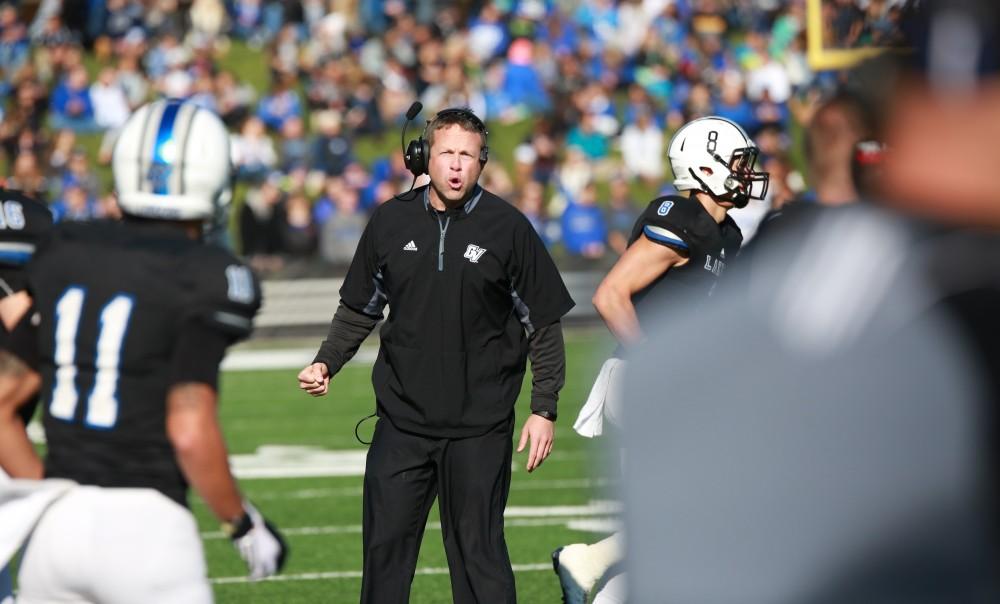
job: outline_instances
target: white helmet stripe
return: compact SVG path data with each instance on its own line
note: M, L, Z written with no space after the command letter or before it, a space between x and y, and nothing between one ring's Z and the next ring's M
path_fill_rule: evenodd
M156 111L160 108L153 106L144 116L140 139L141 151L136 161L138 190L143 191L151 191L147 177L149 168L146 158L152 157L152 149L155 138L155 128L150 127L152 123L158 123L162 110Z
M194 117L198 110L197 106L191 103L183 103L174 128L174 133L181 133L176 138L176 159L175 163L176 168L171 175L171 191L183 196L187 189L185 164L188 152L188 146L191 139L190 135L194 121Z

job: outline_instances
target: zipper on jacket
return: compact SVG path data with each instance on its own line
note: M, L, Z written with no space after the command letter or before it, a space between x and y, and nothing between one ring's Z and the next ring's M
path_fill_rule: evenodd
M440 219L440 214L437 214L437 218L440 234L439 243L438 266L438 270L439 272L443 271L443 263L445 247L445 237L447 229L450 223L450 216L448 216L443 224Z

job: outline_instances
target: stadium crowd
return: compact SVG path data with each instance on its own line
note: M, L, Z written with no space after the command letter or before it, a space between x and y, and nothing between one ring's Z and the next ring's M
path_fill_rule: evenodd
M526 120L532 125L511 155L487 164L482 185L519 205L564 265L613 262L644 199L634 199L635 191L657 192L665 180L665 146L671 132L692 118L713 113L736 121L755 137L773 182L767 201L746 210L749 220L807 190L790 157L793 128L807 122L818 99L836 84L836 73L811 73L806 60L804 0L583 0L505 0L454 2L379 0L45 0L35 3L3 3L0 11L0 151L7 185L47 201L58 220L80 220L117 214L114 201L96 168L109 162L114 137L132 111L151 97L183 97L218 113L234 133L233 153L242 204L235 228L239 247L264 273L280 270L291 259L319 258L337 265L349 261L373 205L412 185L400 151L361 162L356 145L363 136L392 140L413 100L422 101L427 119L444 106L468 106L496 132ZM891 35L900 3L893 0L838 0L824 3L826 44L843 47L879 43ZM267 64L269 87L257 90L223 59L230 53L252 54Z

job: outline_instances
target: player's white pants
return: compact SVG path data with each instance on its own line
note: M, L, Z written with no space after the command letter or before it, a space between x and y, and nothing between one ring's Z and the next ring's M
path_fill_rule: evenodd
M10 573L10 569L6 561L0 561L0 604L9 604L12 600L12 583ZM0 489L9 479L5 472L0 469Z
M626 589L627 581L624 573L620 573L608 579L605 583L595 595L593 600L593 604L625 604L627 600L627 593Z
M153 489L118 489L78 486L50 506L38 523L25 549L19 571L19 604L66 603L137 604L203 604L213 602L202 546L194 518L187 509Z

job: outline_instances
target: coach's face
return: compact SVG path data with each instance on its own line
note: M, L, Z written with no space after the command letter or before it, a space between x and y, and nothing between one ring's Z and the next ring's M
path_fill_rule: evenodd
M458 125L450 125L435 132L429 151L428 170L431 182L431 200L440 202L447 207L455 207L465 202L476 184L482 170L479 160L482 139L480 133L467 131Z

